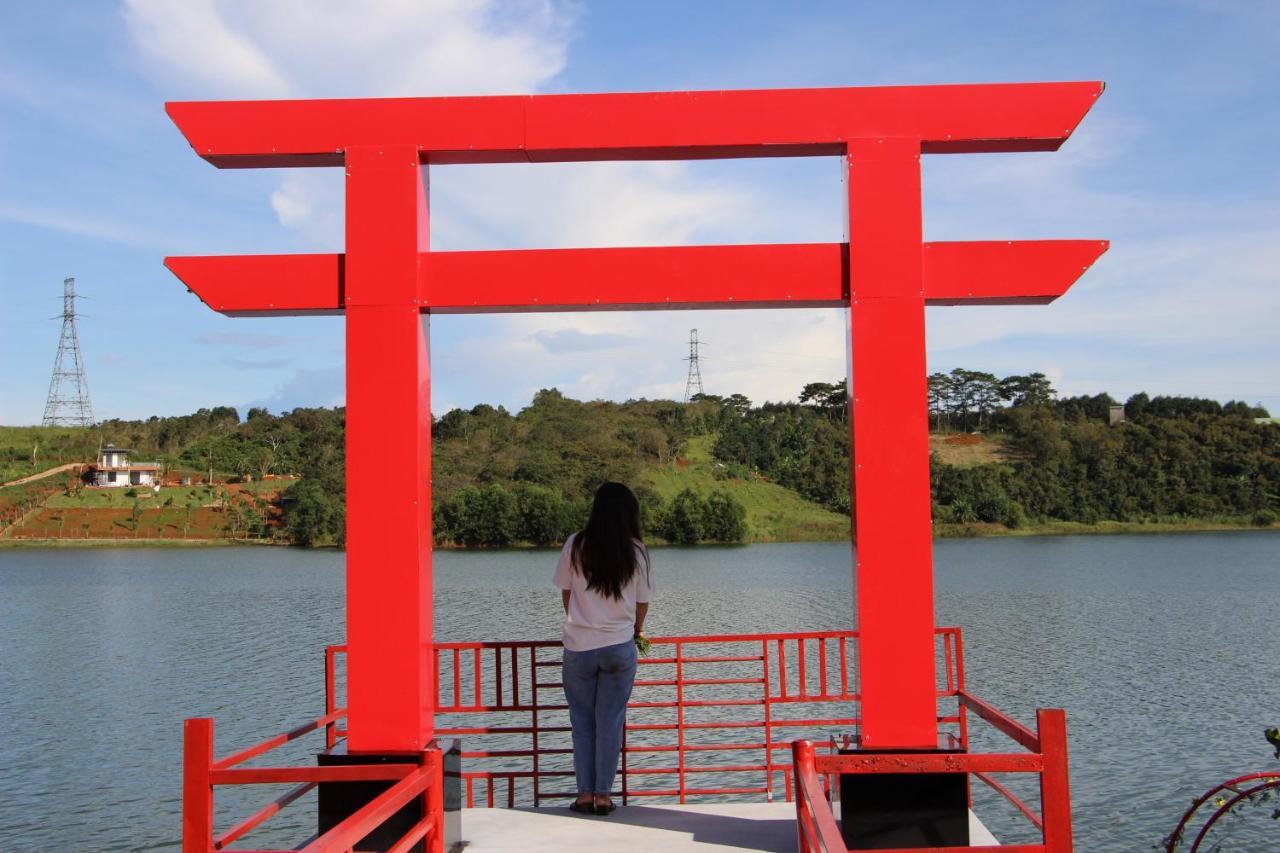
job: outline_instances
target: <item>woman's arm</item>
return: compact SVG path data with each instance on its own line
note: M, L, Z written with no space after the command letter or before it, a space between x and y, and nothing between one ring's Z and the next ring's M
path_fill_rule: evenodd
M643 633L643 627L649 608L649 602L636 603L636 609L635 632L638 635Z

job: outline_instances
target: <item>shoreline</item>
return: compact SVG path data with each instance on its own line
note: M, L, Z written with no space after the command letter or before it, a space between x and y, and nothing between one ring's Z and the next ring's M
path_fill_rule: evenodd
M1255 531L1280 531L1280 524L1261 527L1244 522L1189 521L1185 522L1131 522L1105 521L1090 525L1064 521L1027 525L1013 530L997 523L939 524L933 526L933 539L968 539L979 538L1131 535ZM208 548L240 546L253 547L296 547L289 543L227 538L192 539L28 538L20 539L0 538L0 549L101 548ZM799 544L813 542L844 542L847 536L786 539L751 539L738 543L699 543L693 546L677 546L658 539L650 547L735 547L754 544ZM558 546L543 548L527 544L515 544L500 548L473 548L451 544L436 544L432 550L450 551L555 550ZM309 550L340 550L330 545L315 547Z
M997 523L951 524L934 524L933 539L956 538L980 538L1091 535L1122 535L1280 530L1280 525L1258 526L1245 521L1233 522L1221 522L1192 520L1185 522L1135 522L1103 521L1095 524L1061 521L1032 524L1013 529Z

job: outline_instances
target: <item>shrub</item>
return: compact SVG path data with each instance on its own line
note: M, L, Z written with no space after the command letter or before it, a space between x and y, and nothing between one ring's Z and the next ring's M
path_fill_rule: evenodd
M1274 525L1277 520L1277 515L1274 511L1267 509L1260 509L1252 516L1252 525L1259 527L1269 527Z
M957 498L950 504L951 516L951 520L956 523L965 524L970 524L978 520L978 516L970 502L963 498Z
M706 539L721 542L740 542L745 538L747 530L745 508L727 492L715 491L707 499L703 510L704 520L704 535Z
M1004 516L1002 521L1005 526L1010 529L1018 529L1026 525L1028 521L1024 508L1019 502L1010 500L1006 502Z
M704 538L705 510L704 502L692 489L686 488L676 495L667 514L663 537L671 542L684 545L692 545Z

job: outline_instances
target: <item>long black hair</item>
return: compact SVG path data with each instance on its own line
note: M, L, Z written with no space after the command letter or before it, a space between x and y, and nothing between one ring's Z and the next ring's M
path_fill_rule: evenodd
M608 598L621 599L623 590L640 568L639 564L643 558L645 572L649 570L647 553L637 545L641 543L639 504L633 492L624 484L606 481L597 489L586 528L576 535L572 548L572 565L583 573L588 589Z

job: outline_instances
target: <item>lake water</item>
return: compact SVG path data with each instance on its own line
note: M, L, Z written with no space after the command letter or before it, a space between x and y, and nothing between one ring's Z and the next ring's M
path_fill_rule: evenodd
M182 717L215 716L220 755L320 713L323 706L322 646L343 639L342 556L336 552L221 547L207 550L0 550L0 850L177 850L179 835ZM938 623L964 626L969 688L1029 724L1037 706L1067 708L1077 849L1083 851L1149 851L1169 831L1189 799L1229 775L1276 766L1260 733L1280 722L1280 633L1277 627L1280 536L1264 533L946 540L936 543ZM654 550L654 572L659 591L649 622L650 634L731 633L848 628L853 621L849 546L824 543ZM445 553L437 554L437 636L443 640L554 638L558 633L558 595L548 588L553 552ZM1261 825L1279 848L1280 829L1259 812L1241 824L1251 836ZM302 802L286 810L285 828L314 819ZM220 789L219 803L242 814L246 804ZM999 831L1008 817L995 809L989 822ZM1271 849L1256 838L1232 849ZM306 762L306 744L290 756Z

